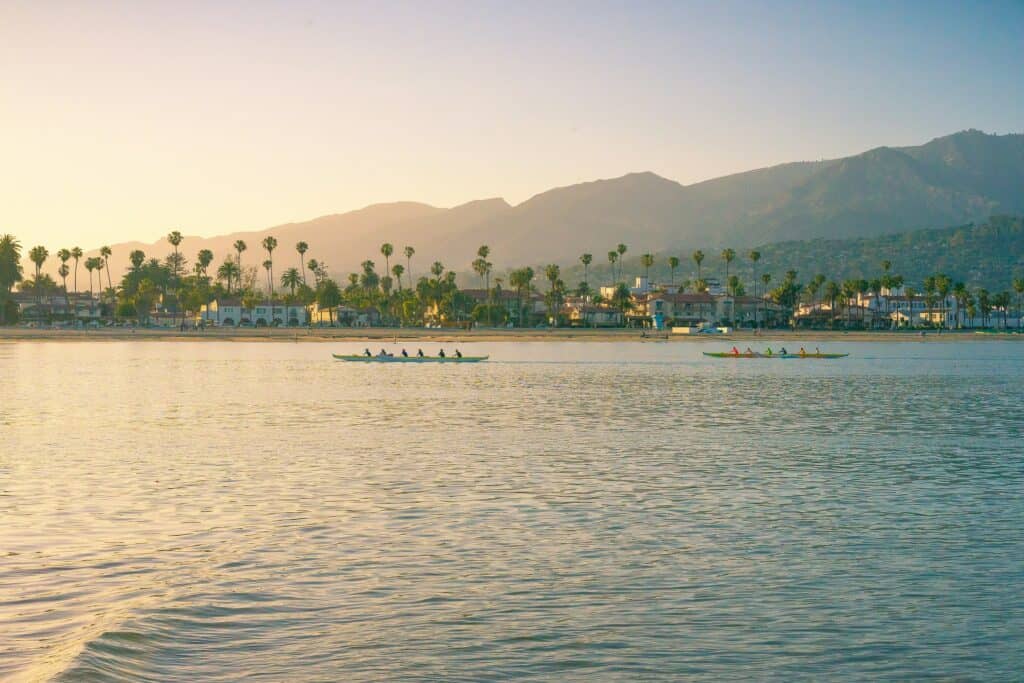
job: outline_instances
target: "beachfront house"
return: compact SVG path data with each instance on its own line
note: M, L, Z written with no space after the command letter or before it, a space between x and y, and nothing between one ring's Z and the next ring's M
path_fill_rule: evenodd
M308 320L307 311L304 306L279 303L260 303L250 308L245 307L239 298L220 298L201 306L196 321L204 325L227 326L249 325L262 326L299 326L306 325Z

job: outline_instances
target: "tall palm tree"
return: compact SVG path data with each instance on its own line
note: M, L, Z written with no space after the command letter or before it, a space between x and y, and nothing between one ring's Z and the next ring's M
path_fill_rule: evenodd
M59 268L58 273L62 280L62 284L65 298L65 309L66 315L70 313L70 304L66 284L66 280L70 270L66 262L63 262Z
M242 288L242 259L241 261L242 253L247 249L247 245L245 241L239 239L234 242L233 247L237 255L236 259L238 284L237 290L240 292Z
M78 293L77 284L77 274L80 260L83 255L83 252L81 248L76 246L71 251L71 256L74 261L74 277L73 279L75 292Z
M675 256L670 256L668 259L670 270L670 284L674 286L674 274L680 265L680 261L679 257Z
M1024 317L1024 313L1022 313L1022 297L1024 297L1024 278L1015 278L1012 284L1018 300L1017 305L1018 329L1021 327L1022 317Z
M754 290L754 297L757 298L757 286L758 282L757 269L757 264L761 257L761 253L755 249L748 252L748 257L752 264L752 270ZM755 329L757 326L757 310L755 307Z
M589 266L592 262L593 258L592 254L588 253L583 253L579 258L580 262L584 265L585 272L584 281L589 287Z
M49 253L45 246L39 245L30 249L29 254L29 258L35 266L34 290L36 294L37 304L41 309L43 289L40 278L41 269L48 257Z
M405 272L405 268L401 263L396 263L396 265L391 267L391 271L394 276L397 283L399 292L401 292L403 288L402 281L402 276Z
M108 289L113 289L111 279L109 264L109 259L112 254L112 249L108 246L103 246L100 250L100 255L103 260L103 268L107 271Z
M645 275L645 279L648 283L649 288L649 271L650 267L654 265L654 257L651 253L646 253L641 256L641 264L644 268Z
M272 252L277 247L278 243L277 239L271 236L266 236L262 242L262 246L268 252L268 258L264 265L268 272L268 278L270 293L271 315L271 321L272 323L274 312L274 288L273 267Z
M616 283L616 277L615 264L619 257L618 252L613 250L608 252L607 257L611 267L612 284Z
M308 269L314 274L314 283L318 288L321 282L319 273L321 264L317 259L310 259L307 264Z
M692 255L692 259L695 263L698 269L697 278L698 280L702 280L702 263L705 258L704 253L700 250L695 250Z
M509 279L511 285L516 288L517 292L518 318L518 326L524 327L524 320L522 299L524 291L529 292L532 286L532 281L534 277L534 272L532 268L528 267L513 270Z
M916 293L910 285L903 288L903 294L907 302L907 306L908 310L907 315L907 325L908 329L914 327L913 310L913 300Z
M725 282L729 283L729 270L731 262L736 258L736 251L730 248L726 248L721 253L721 257L725 263ZM731 305L732 310L731 310L729 319L732 320L734 316L735 308L734 301Z
M308 244L304 241L299 241L296 245L296 250L300 257L300 263L302 283L306 284L305 263L304 256L308 249Z
M621 281L623 278L623 274L622 269L624 265L624 256L628 249L627 245L620 243L616 246L616 251L618 255L619 271L619 280Z
M412 281L413 279L413 271L411 267L411 258L415 253L415 249L411 246L406 246L403 251L407 259L407 275L409 282L409 288L413 289Z
M101 262L99 258L95 257L90 257L85 260L85 267L89 274L90 309L90 315L92 314L93 308L94 291L93 288L92 272L99 266Z
M767 319L767 313L765 305L765 299L767 295L767 288L772 278L771 273L765 272L760 277L762 283L761 298L758 303L758 305L765 309L765 313L764 318Z
M179 231L175 230L168 234L167 241L172 245L174 252L174 259L172 269L173 281L175 293L173 316L173 320L177 322L177 312L179 304L180 292L180 275L178 271L180 270L180 264L178 248L183 240L183 236Z
M383 243L380 248L380 252L385 258L385 268L384 272L385 276L390 272L390 262L389 260L394 251L393 245L389 243Z

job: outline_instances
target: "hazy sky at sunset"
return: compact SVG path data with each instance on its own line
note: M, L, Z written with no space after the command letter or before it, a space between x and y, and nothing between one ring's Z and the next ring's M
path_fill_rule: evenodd
M1024 130L1024 2L910 3L406 2L80 2L0 0L0 232L13 232L26 244L90 247L135 238L150 242L174 227L193 235L210 235L350 210L374 202L410 199L444 206L499 195L514 203L553 186L647 169L685 183L784 161L842 156L877 146L915 144L968 127L1003 133Z

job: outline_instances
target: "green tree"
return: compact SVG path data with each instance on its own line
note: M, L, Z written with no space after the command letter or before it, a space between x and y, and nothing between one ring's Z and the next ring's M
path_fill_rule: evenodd
M273 303L274 295L273 260L272 254L278 245L277 239L271 236L268 236L263 239L262 244L263 248L267 251L268 258L264 266L268 271L268 280L270 284L270 299Z
M13 287L22 280L23 272L21 264L21 246L17 239L11 234L0 235L0 325L8 323L8 309L10 305L10 293Z
M72 247L71 254L72 258L74 261L74 274L73 281L76 295L78 293L77 282L77 275L79 264L79 262L83 255L83 250L79 247Z
M31 248L29 252L29 258L35 267L35 275L34 280L36 284L35 290L37 306L42 307L42 302L43 288L39 286L41 269L50 254L44 246L40 245Z
M384 272L386 276L390 271L390 262L389 260L394 251L393 245L389 243L383 243L380 248L380 253L384 256L385 260L385 267Z
M736 251L730 248L726 248L721 253L721 257L725 263L725 276L724 281L728 288L730 266L731 262L736 259ZM734 303L730 303L732 309L729 316L729 320L732 321L734 317Z
M584 282L587 283L589 290L589 267L593 260L592 254L588 253L584 253L578 258L583 265L585 270Z
M676 256L671 256L668 258L668 262L670 269L670 284L674 286L674 275L680 264L680 258Z
M641 256L641 264L644 269L645 276L645 280L647 280L649 287L649 272L650 268L654 263L654 257L651 253L646 253Z
M308 244L304 241L299 241L296 245L296 250L299 255L302 283L306 285L305 261L304 256L308 249Z
M1013 280L1013 288L1017 296L1017 310L1018 328L1020 328L1022 323L1022 318L1024 318L1024 306L1022 306L1022 298L1024 298L1024 278L1017 278Z
M238 278L237 285L238 290L242 291L242 253L247 250L247 243L243 240L239 239L234 242L233 247L236 252L237 278Z
M107 271L108 289L113 289L111 279L109 264L109 260L112 253L111 247L107 246L103 246L100 250L100 256L103 262L103 269Z
M293 267L288 269L282 274L281 281L282 287L290 290L291 296L294 300L296 288L303 284L302 276L299 271L299 270Z
M607 256L611 269L611 275L612 283L616 283L616 274L615 265L618 260L619 256L618 252L613 250L608 252Z
M411 259L415 253L415 249L411 246L405 246L403 252L407 259L407 276L409 280L409 288L412 289L413 287L412 285L413 271L411 267Z
M529 267L525 267L514 270L510 273L509 279L510 285L516 289L517 293L517 309L518 313L517 325L523 328L528 320L524 315L523 304L523 298L524 292L529 293L532 288L532 282L535 275L533 269Z
M217 268L217 276L218 280L224 281L226 285L227 295L230 296L232 292L232 282L235 281L239 274L237 265L230 257L226 257L223 263Z
M132 250L129 255L129 259L132 270L137 272L142 266L145 261L145 253L141 250Z
M396 265L391 267L391 271L394 276L395 280L398 284L398 288L399 292L403 292L402 276L405 271L405 267L401 263L396 263Z
M175 293L173 313L173 320L177 322L177 317L178 301L180 297L180 271L183 263L180 257L178 249L183 240L183 236L179 231L175 230L168 234L166 239L173 248L172 274ZM91 286L91 275L90 277L90 288Z

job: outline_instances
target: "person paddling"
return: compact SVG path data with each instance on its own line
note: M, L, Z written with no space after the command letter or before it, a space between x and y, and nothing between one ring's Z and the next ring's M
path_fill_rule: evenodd
M741 355L737 347L733 346L731 351L732 355L737 356Z
M782 347L780 350L780 354L784 356L789 354L788 353L787 350L786 351L785 347Z
M367 357L371 357L372 355L368 348L367 347L364 351L364 355Z
M462 358L462 355L460 350L456 349L455 352L456 357L458 358Z
M401 355L406 358L408 358L408 354L406 350L403 348L401 352Z
M799 354L801 358L806 357L806 351L804 347L799 348Z
M417 357L422 358L424 357L424 354L422 349L420 347L417 352Z
M440 349L438 353L438 357L440 358L444 358L446 357L445 353L443 349Z

